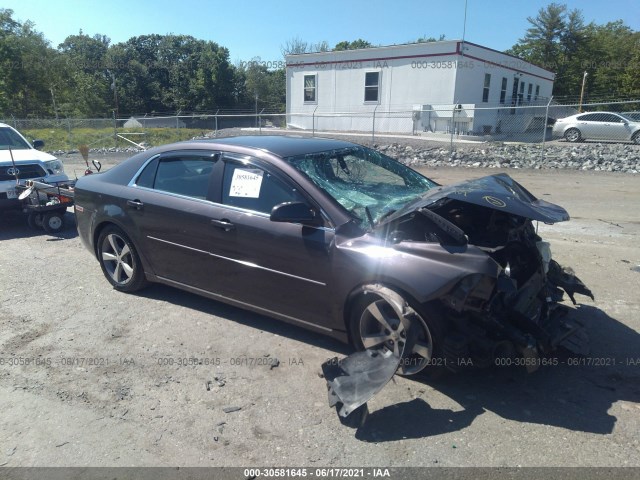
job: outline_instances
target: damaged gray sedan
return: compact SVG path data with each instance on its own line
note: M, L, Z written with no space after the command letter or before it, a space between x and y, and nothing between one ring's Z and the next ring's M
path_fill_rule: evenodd
M172 144L144 152L105 172L78 179L75 194L77 225L83 243L95 255L107 280L119 291L136 291L150 281L163 283L264 314L350 342L370 358L381 359L380 378L392 376L397 371L409 375L438 368L457 370L463 358L475 366L491 365L496 357L525 357L530 371L539 365L538 359L561 346L583 354L588 346L582 327L564 317L565 309L558 303L565 292L573 299L576 292L593 297L582 282L552 259L549 245L536 234L536 222L553 223L570 219L565 209L539 199L504 173L444 187L375 150L338 140L259 136ZM362 364L351 367L356 374ZM370 384L372 394L379 387Z

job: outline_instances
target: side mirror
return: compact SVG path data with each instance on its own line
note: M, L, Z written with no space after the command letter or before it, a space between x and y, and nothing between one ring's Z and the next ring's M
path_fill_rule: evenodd
M274 206L270 215L270 220L276 222L299 223L305 225L318 225L320 220L319 216L315 210L307 204L302 202L285 202Z
M44 147L45 143L43 140L39 139L33 141L33 147L38 150L42 149Z

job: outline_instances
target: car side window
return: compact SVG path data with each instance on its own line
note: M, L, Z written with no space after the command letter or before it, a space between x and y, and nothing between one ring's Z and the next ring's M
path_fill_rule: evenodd
M136 185L161 191L202 199L206 199L209 188L211 174L216 158L204 156L172 156L172 157L156 159L146 166L136 181Z
M624 122L622 118L612 114L603 114L604 119L603 121L610 123L620 123Z
M269 214L274 206L284 202L304 201L304 198L297 189L261 168L254 166L227 160L224 168L222 199L223 204Z
M149 163L138 177L136 180L135 184L140 187L153 188L158 163L158 159L156 158Z
M599 116L600 115L591 113L592 114L587 114L577 117L577 120L582 121L599 121Z

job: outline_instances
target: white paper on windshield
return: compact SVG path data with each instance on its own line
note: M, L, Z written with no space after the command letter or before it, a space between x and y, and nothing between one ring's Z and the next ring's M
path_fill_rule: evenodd
M230 188L229 196L232 197L258 198L263 178L263 171L259 169L245 169L235 168Z

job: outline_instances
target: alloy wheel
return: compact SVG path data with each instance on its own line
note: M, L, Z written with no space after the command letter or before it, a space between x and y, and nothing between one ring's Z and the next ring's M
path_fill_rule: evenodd
M384 299L379 299L368 304L364 309L360 318L360 339L365 349L376 349L393 351L395 356L399 356L404 348L407 341L407 332L403 323L394 308ZM416 329L416 337L411 352L405 352L399 369L403 375L412 375L418 373L431 363L433 352L433 339L428 327L419 315L415 314L410 317L410 322L417 322Z
M102 242L100 255L106 272L116 284L125 285L131 280L134 274L134 259L130 248L127 242L121 237L114 233L109 233Z

